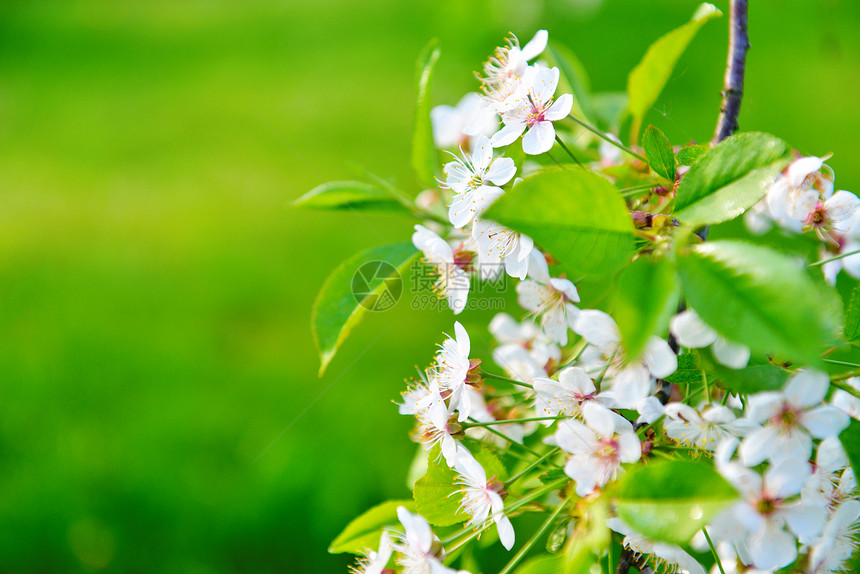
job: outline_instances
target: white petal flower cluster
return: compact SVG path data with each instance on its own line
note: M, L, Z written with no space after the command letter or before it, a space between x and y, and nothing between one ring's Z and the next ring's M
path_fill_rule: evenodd
M483 66L481 94L469 93L455 106L438 106L431 114L435 144L454 157L444 165L432 202L417 205L427 221L415 226L412 241L433 273L434 289L457 316L467 310L471 290L492 280L513 278L520 313L497 313L489 324L494 367L475 357L487 341L475 330L455 321L453 335L444 337L431 364L404 390L398 412L414 417L413 440L420 445L414 467L445 473L447 484L432 484L456 501L463 531L446 539L456 542L448 556L425 518L398 507L402 532L384 531L377 551L368 550L353 570L358 574L453 574L461 545L491 528L507 551L517 542L511 517L556 505L556 532L595 508L641 571L700 574L717 559L711 572L766 573L788 567L811 574L845 571L858 545L860 502L856 477L840 438L853 418L860 421L860 377L832 376L802 364L783 363L719 334L692 307L681 310L649 338L636 356L612 315L614 303L591 297L591 283L559 273L553 256L527 236L493 221L493 204L512 191L533 167L518 154L503 155L519 140L526 155L548 153L573 105L571 94L557 94L561 71L537 60L548 43L543 29L522 48L515 36ZM630 470L651 464L659 457L711 465L737 491L738 497L690 541L702 564L684 547L649 538L657 532L639 532L616 515L619 477L639 480ZM776 225L791 233L812 233L822 242L823 258L847 255L823 264L826 277L833 282L841 267L860 279L860 240L860 199L847 191L834 191L834 176L821 157L803 157L791 163L745 218L757 232ZM669 185L624 196L638 233L636 257L657 258L664 254L660 227L653 223L659 216L668 220L673 191ZM617 182L640 167L603 148L595 169ZM733 381L759 369L770 369L783 384L752 379L745 385ZM754 342L737 330L731 335L753 346ZM451 525L430 515L434 525Z
M766 196L746 214L745 221L751 230L758 233L764 233L775 223L783 229L793 232L814 232L822 242L822 260L828 260L839 255L844 256L824 264L823 269L826 278L833 284L840 270L844 268L852 277L860 278L860 254L848 255L860 250L860 199L852 192L841 190L834 192L834 172L824 163L827 158L810 156L797 159L788 166L769 189Z
M460 423L471 420L488 422L494 420L485 403L483 396L476 388L480 382L479 361L470 359L471 343L468 333L459 322L455 322L455 337L449 337L441 344L433 366L426 372L425 381L416 383L402 394L404 402L399 406L399 413L416 416L416 429L414 437L427 451L437 444L446 463L459 474L458 483L463 487L456 493L462 496L461 508L472 517L468 523L480 529L488 519L496 523L501 543L508 549L513 546L515 537L513 527L504 512L504 503L499 493L500 485L490 481L481 465L459 441L465 434Z

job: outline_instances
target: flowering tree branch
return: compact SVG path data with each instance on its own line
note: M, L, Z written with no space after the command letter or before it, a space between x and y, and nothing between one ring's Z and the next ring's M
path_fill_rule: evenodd
M712 142L715 145L733 134L738 128L738 119L743 92L744 77L747 51L750 47L747 28L747 17L748 0L731 0L730 7L729 46L722 98L721 111Z

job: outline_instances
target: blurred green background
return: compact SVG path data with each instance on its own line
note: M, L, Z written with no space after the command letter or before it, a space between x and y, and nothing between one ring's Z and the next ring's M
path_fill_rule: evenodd
M540 27L570 46L587 66L594 90L624 90L627 74L654 38L689 19L697 3L679 0L478 1L143 1L7 2L0 11L0 572L345 572L346 557L327 555L326 546L352 516L383 499L408 496L404 476L415 449L406 436L411 423L391 405L415 365L428 364L442 331L453 328L450 312L411 311L406 304L366 319L320 381L309 325L310 306L326 275L342 260L365 247L408 239L412 222L383 216L296 212L287 203L322 181L355 177L358 164L415 192L409 161L416 56L429 38L439 37L443 49L433 91L434 103L453 103L476 86L472 73L510 29L525 41ZM859 191L860 4L853 1L758 0L750 10L752 41L741 127L775 132L806 153L832 153L838 187ZM718 110L726 43L726 18L708 24L681 62L649 119L676 143L709 139ZM475 334L485 327L488 313L466 312L461 319ZM487 337L472 335L477 355L488 352Z

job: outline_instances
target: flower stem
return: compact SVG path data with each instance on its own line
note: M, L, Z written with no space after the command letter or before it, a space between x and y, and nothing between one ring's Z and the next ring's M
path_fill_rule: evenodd
M509 479L504 484L506 490L514 483L536 467L557 453L560 449L559 447L555 447L545 454L540 458L533 462L524 469Z
M518 442L498 431L491 426L485 426L487 431L500 437L507 441L511 444L515 444L528 452L537 458L542 456L524 444ZM470 423L478 422L470 418Z
M567 505L570 499L569 495L562 501L552 514L551 513L535 533L511 559L498 574L509 574L525 556L543 535L547 532L561 512Z
M712 541L706 529L703 526L702 531L707 541L713 555L716 563L721 574L726 574L721 562L720 558Z
M834 261L858 254L860 254L860 250L853 251L838 255L831 258L815 262L808 264L808 266L819 266Z
M533 390L533 385L526 383L510 378L490 373L486 371L481 370L482 377L488 378L505 382L515 385L528 388Z
M582 354L588 346L588 342L586 340L582 340L579 348L573 357L558 369L560 370L569 366L576 362L580 358Z
M579 167L583 168L585 167L576 157L565 144L558 134L556 134L555 139L557 142L563 149L574 161Z
M822 359L822 361L828 363L838 365L860 368L860 364L842 361L830 359Z
M549 416L545 417L534 417L515 419L501 420L482 422L474 422L462 423L466 428L473 427L487 427L496 425L521 423L528 422L552 420L552 421L565 419L571 417L559 416Z
M831 380L831 384L839 389L849 393L856 398L860 398L860 391L845 383L835 378ZM857 371L852 374L856 375ZM842 375L848 374L847 372ZM849 376L844 378L850 378Z
M633 151L619 142L608 137L602 132L572 114L568 116L568 117L584 128L616 147L628 154L646 163L647 163L647 159Z

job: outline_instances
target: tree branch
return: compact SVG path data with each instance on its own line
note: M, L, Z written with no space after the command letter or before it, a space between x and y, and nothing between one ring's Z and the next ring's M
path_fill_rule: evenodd
M748 0L731 0L730 11L729 46L722 98L721 111L712 142L714 146L735 132L738 128L738 119L743 92L744 77L747 51L750 47L747 28L748 14L747 16Z

